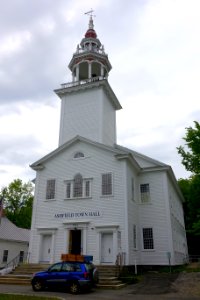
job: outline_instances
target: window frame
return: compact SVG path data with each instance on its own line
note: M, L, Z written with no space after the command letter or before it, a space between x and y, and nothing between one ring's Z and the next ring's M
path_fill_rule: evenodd
M133 249L136 250L137 250L138 246L136 245L138 244L137 241L137 225L135 224L133 224Z
M83 198L83 178L81 174L79 173L74 176L73 185L73 198Z
M135 181L133 177L131 177L131 200L135 202Z
M92 198L92 178L86 178L82 177L82 195L80 196L74 194L74 180L77 174L76 174L73 179L67 180L64 181L65 185L65 192L64 199L67 200L81 199L85 199ZM86 186L88 184L89 186L86 191ZM87 183L88 181L90 183ZM81 173L80 175L82 176ZM88 192L90 193L87 193Z
M9 250L7 249L3 250L2 264L3 263L7 263L8 259Z
M143 251L154 251L155 249L154 233L153 227L148 227L146 226L142 228L142 239ZM144 230L151 230L151 235L153 236L148 237L144 237ZM147 242L150 246L152 243L152 247L145 247L145 240L147 245Z
M151 199L150 188L150 184L148 183L141 183L140 186L140 203L143 204L147 204L151 203ZM148 185L148 190L146 191L142 191L142 188L147 187Z
M102 173L101 176L101 197L108 197L113 196L113 188L114 190L113 181L113 173L111 172L105 172L107 173ZM107 184L107 188L106 186L104 182L103 184L103 176L107 176L105 175L110 175L111 177L111 183L109 183ZM110 184L111 188L111 193L103 193L103 189L105 188L109 190L109 184Z
M54 178L50 179L47 179L46 182L46 191L45 200L47 201L51 200L55 200L56 196L56 179ZM49 186L50 182L54 182L54 186L53 189L51 189L53 188ZM51 194L53 190L53 198L52 196L51 198ZM50 191L48 190L49 188L50 190Z
M81 159L85 158L85 156L83 152L81 151L76 151L74 154L73 159Z

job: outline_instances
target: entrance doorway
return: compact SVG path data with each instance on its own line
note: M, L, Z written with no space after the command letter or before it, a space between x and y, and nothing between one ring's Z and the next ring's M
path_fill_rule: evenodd
M104 263L113 263L113 233L108 233L104 232L106 233L101 233L101 262Z
M41 254L41 258L40 261L43 262L50 262L51 253L51 249L52 237L51 235L43 235L42 240Z
M76 230L77 229L73 230L70 230L69 239L69 253L72 254L81 254L81 230Z

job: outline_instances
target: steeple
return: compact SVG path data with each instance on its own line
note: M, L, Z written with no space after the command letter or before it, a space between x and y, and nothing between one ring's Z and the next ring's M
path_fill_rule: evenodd
M104 48L100 41L97 37L96 31L94 29L93 17L92 13L92 9L89 13L91 13L89 19L89 25L84 37L81 41L80 45L77 45L77 48L68 66L72 73L72 82L86 81L93 78L100 79L107 78L110 71L112 67L108 59L108 55L105 53Z
M63 144L78 135L103 144L113 146L116 142L116 110L122 109L118 100L110 86L107 79L111 66L107 54L105 54L104 49L94 29L93 19L93 15L90 13L88 28L69 64L69 68L72 73L72 81L70 82L61 84L61 88L55 90L56 94L61 98L61 115L60 124L59 147Z

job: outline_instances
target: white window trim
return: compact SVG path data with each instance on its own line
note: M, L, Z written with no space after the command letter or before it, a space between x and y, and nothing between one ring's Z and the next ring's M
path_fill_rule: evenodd
M73 160L77 160L84 159L86 158L84 152L82 151L77 151L75 152L74 152L73 156ZM83 154L83 156L77 157L74 156L78 154L79 153Z
M56 178L49 178L47 179L46 180L45 195L45 199L43 200L48 201L55 201L56 199L57 187L57 183ZM55 187L54 194L54 198L47 198L47 182L52 180L55 180Z
M142 247L142 251L147 252L154 252L155 250L155 242L154 227L152 226L143 226L141 229L141 235ZM148 229L150 228L152 229L153 237L153 244L154 248L152 249L145 249L144 246L143 231L143 229Z
M135 224L133 224L133 248L134 250L138 250L138 240L137 225Z
M114 176L113 172L103 172L105 173L101 173L101 181L100 185L101 183L100 188L100 197L102 198L113 197L114 195ZM102 175L103 175L105 174L111 174L111 179L112 189L112 193L110 194L103 195L102 192Z
M136 202L135 197L135 181L133 177L131 179L131 200L134 202Z
M83 178L83 193L81 197L73 197L74 180L75 179L66 180L64 181L65 185L65 189L64 194L65 192L64 199L65 200L73 200L77 199L75 200L82 199L91 199L92 197L92 183L93 179L91 178ZM89 181L90 183L90 189L89 196L86 196L86 182ZM68 199L67 194L67 183L70 183L71 184L70 189L70 196Z
M140 197L140 204L145 205L151 204L151 199L150 184L148 183L144 183L140 183L139 187ZM141 185L147 185L148 184L149 186L148 201L145 202L143 201L142 200Z

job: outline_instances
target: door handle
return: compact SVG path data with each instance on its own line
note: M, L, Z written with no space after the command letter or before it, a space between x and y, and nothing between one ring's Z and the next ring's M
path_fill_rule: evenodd
M111 249L109 247L108 251L110 255L111 252Z

